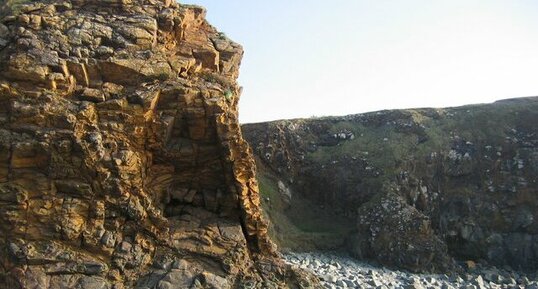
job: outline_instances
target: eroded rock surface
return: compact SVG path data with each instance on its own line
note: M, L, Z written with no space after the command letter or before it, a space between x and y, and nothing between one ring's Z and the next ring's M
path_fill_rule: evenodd
M339 117L290 120L244 125L244 134L254 149L262 175L269 174L271 178L264 178L264 188L277 187L277 181L283 183L292 193L284 199L293 205L285 207L280 214L291 216L298 228L304 228L309 220L294 217L301 208L294 200L303 198L316 203L318 208L348 218L345 224L353 230L335 235L334 240L344 240L349 250L358 256L372 258L385 264L415 271L443 271L452 267L452 258L512 267L516 269L535 270L538 266L538 109L538 97L505 100L490 104L441 109L419 109L384 111ZM284 197L274 194L263 199L270 216L275 216L275 203ZM280 221L273 224L275 235L291 238L295 236L285 234ZM318 222L336 226L334 216Z
M237 107L240 91L236 81L243 49L206 23L204 8L177 4L173 1L145 0L73 0L69 1L35 1L17 8L17 12L7 12L0 25L0 245L0 288L307 288L316 286L316 280L302 271L293 270L278 259L275 247L267 235L267 227L261 215L254 163L237 121Z

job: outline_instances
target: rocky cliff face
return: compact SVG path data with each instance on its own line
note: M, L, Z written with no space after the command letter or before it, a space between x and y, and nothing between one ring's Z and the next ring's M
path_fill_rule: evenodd
M342 224L351 228L332 235L332 241L348 239L340 244L359 257L375 259L386 265L401 267L415 271L444 270L452 268L454 259L480 261L496 265L509 265L516 269L534 269L538 266L538 98L522 98L485 105L468 106L457 108L384 111L343 117L282 121L247 125L243 127L246 138L253 146L262 170L262 193L269 217L285 215L302 234L295 241L312 238L311 230L303 230L310 220L301 219L297 211L306 210L297 203L305 200L315 203L308 210L324 210L333 213L318 222L335 226L335 216L343 216ZM273 235L286 241L286 230L280 221L273 224ZM320 247L334 247L334 242L318 242ZM290 205L282 208L274 204L285 200ZM318 233L334 233L317 225Z
M233 42L206 22L204 9L164 0L69 0L63 1L34 1L13 9L4 6L0 31L0 262L0 288L303 288L316 286L315 280L283 264L276 256L275 247L268 237L266 225L261 215L254 163L237 121L237 107L240 91L236 81L243 51L241 46Z

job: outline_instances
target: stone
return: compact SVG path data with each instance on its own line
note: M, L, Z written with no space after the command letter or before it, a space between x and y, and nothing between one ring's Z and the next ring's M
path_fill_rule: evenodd
M336 285L343 288L347 288L347 283L345 283L345 282L341 280L337 280L335 283Z
M371 277L373 278L369 281L368 280L368 284L372 286L377 287L382 285L382 282L375 277Z
M106 101L104 91L98 89L86 88L81 92L80 97L81 100L85 100L97 103Z
M424 288L421 284L417 283L412 283L407 285L406 284L405 289L424 289Z
M243 125L244 136L252 145L260 171L269 177L263 180L266 187L278 188L280 182L293 192L291 206L273 205L286 200L279 194L272 194L271 204L261 203L274 219L271 228L275 236L286 244L296 244L302 248L329 250L339 245L358 259L372 259L379 263L416 272L433 272L442 273L454 271L455 259L462 258L501 267L505 265L524 270L536 271L538 267L537 223L538 199L535 194L538 169L536 127L520 124L537 122L538 97L526 97L470 107L411 109L391 110L334 117L294 120L283 120ZM293 223L300 228L316 219L318 233L327 234L327 239L316 238L299 229L297 234L290 234L288 229L277 216L293 216ZM338 228L351 228L348 233L333 234L333 229ZM450 132L440 135L446 127L451 127ZM473 269L473 264L467 261L466 268ZM477 124L478 128L470 128L469 123ZM475 262L477 273L482 268ZM514 113L518 118L506 117ZM349 132L356 136L351 140ZM485 133L476 134L475 129Z
M11 10L1 10L3 21L0 27L0 179L0 289L23 288L119 289L126 288L275 288L319 288L319 281L311 274L282 262L268 233L268 225L263 217L254 161L249 146L242 137L236 98L241 90L237 82L243 48L227 38L220 40L217 51L211 40L221 34L205 20L205 9L169 1L123 0L73 0L59 1L37 0L22 6L15 16ZM162 28L159 15L166 15ZM207 75L212 75L214 82L208 84Z
M33 58L25 54L24 53L11 55L9 59L9 63L6 70L3 74L6 78L17 81L24 81L32 83L42 84L46 82L46 78L50 71L48 66L40 64Z
M465 260L465 265L468 271L469 270L474 270L476 268L476 264L475 262L471 260L467 260L466 262Z
M168 273L160 281L157 285L157 288L161 289L184 288L189 288L193 284L196 273L186 269L173 269Z
M475 277L473 283L478 287L476 288L482 289L486 288L485 285L484 281L482 277L482 276L478 275L480 276Z
M497 272L490 270L488 270L483 272L483 276L485 280L499 284L503 282L503 279L501 275Z
M212 288L219 288L226 289L231 288L232 285L224 278L217 275L212 274L208 272L204 272L203 274L203 278L204 282L203 282L206 286L210 286Z
M356 287L357 283L350 280L344 280L343 282L345 283L347 287L352 288Z
M358 238L364 238L357 243L364 247L354 249L360 252L369 252L370 256L374 256L383 264L403 268L414 271L418 271L428 267L435 270L447 270L453 266L453 262L448 255L446 245L435 235L428 218L413 207L406 204L404 199L393 193L389 193L383 197L371 203L369 207L359 209L357 218L359 225ZM399 242L393 242L396 238Z

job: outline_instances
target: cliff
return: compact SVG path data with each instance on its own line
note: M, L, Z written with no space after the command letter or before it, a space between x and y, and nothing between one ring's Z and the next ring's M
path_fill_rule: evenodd
M0 262L0 288L305 288L318 286L313 278L284 264L277 256L276 248L267 235L267 226L262 217L254 162L237 120L237 106L241 90L236 83L243 49L207 23L204 8L182 5L166 0L66 0L62 1L16 1L30 3L14 6L11 0L3 3L0 30Z
M454 260L468 260L534 271L538 264L538 97L505 100L490 104L440 109L416 109L384 111L339 117L289 120L243 125L244 135L253 147L259 164L262 201L268 215L273 222L271 233L283 246L298 250L308 247L312 249L345 249L359 258L373 259L386 265L416 271L445 271L454 269Z

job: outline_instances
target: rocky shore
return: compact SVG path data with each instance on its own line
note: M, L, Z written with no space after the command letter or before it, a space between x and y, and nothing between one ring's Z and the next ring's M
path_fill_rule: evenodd
M456 288L475 289L519 288L538 289L538 283L536 274L524 274L520 272L492 267L482 267L478 265L473 269L462 270L462 273L446 274L417 274L388 269L384 267L378 267L335 253L288 253L283 256L288 263L310 271L317 275L322 281L323 288L367 288L384 289L393 288L416 289L435 289L439 288L446 289Z

